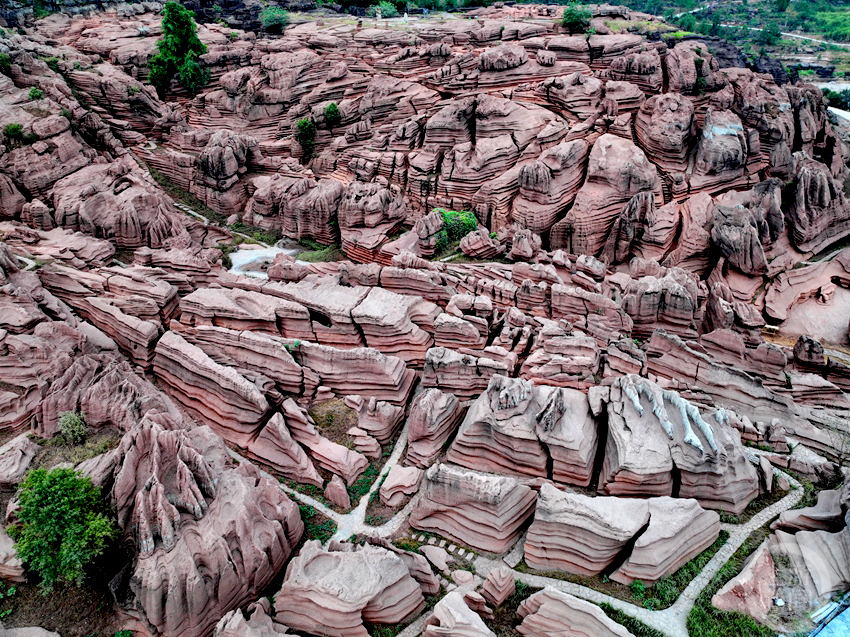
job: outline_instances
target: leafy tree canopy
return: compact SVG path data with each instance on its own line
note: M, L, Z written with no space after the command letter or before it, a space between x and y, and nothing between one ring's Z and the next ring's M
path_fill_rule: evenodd
M163 11L162 28L163 37L157 43L157 53L150 61L149 80L160 94L164 93L173 78L177 75L180 82L192 96L205 85L209 78L209 73L197 63L197 56L207 53L207 47L198 38L193 13L177 2L168 1Z
M109 540L116 536L117 531L105 513L100 491L88 478L71 469L57 468L52 470L38 469L30 471L20 488L20 501L19 522L8 528L19 556L32 570L40 575L44 592L49 592L59 580L81 584L84 578L86 565L103 552Z

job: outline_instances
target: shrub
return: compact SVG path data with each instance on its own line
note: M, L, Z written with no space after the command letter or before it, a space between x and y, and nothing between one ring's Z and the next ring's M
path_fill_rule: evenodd
M325 107L324 114L325 120L328 128L331 129L336 126L341 122L342 117L337 105L335 102L331 102Z
M296 139L302 149L304 158L309 158L312 154L314 147L314 140L316 132L315 125L311 119L307 118L303 118L296 123Z
M386 1L381 1L376 5L372 5L368 7L366 12L368 17L376 17L378 8L380 10L382 18L390 18L397 17L399 13L394 4Z
M141 91L140 87L135 85L129 85L127 88L128 95L131 96L135 95L140 93Z
M561 24L571 35L577 33L585 33L589 28L592 15L590 11L580 7L573 2L566 7L563 12Z
M208 72L200 68L196 60L197 56L207 52L207 48L198 38L193 13L176 2L168 1L163 11L162 28L163 37L157 43L157 53L151 58L149 80L161 96L176 75L183 86L193 95L208 81Z
M7 75L9 75L11 71L11 56L7 53L0 53L0 73Z
M32 101L36 101L41 100L44 96L43 90L37 87L30 87L28 94L28 99Z
M61 435L68 444L78 445L84 442L87 436L87 426L81 414L68 411L61 414L59 419L58 428Z
M227 36L230 41L234 41L238 40L239 36L239 32L231 31Z
M4 131L5 135L10 138L15 139L19 138L22 134L23 128L21 124L17 123L12 123L5 126Z
M434 209L440 213L443 219L443 229L437 234L437 250L441 252L447 249L452 242L458 241L471 232L477 229L478 224L477 219L473 213L468 211L458 211L439 209Z
M281 33L289 22L289 13L281 7L273 6L262 10L259 15L259 19L264 29L271 33Z
M692 32L696 31L696 19L693 14L687 13L678 20L678 25L683 31Z
M42 591L48 593L59 580L82 584L86 566L104 551L108 541L117 535L117 530L104 513L104 505L99 488L95 487L89 478L67 468L57 468L52 470L38 469L30 471L21 485L19 495L20 503L19 522L8 527L9 534L15 541L15 547L21 559L42 578Z

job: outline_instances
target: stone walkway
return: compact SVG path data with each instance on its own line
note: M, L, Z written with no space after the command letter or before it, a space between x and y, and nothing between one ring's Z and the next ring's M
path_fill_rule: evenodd
M499 560L478 556L473 562L477 574L485 579L491 570L508 564L517 580L538 588L548 586L597 604L606 603L670 637L688 637L687 619L700 593L753 532L766 524L782 512L796 506L803 497L803 489L796 479L774 467L774 478L784 476L792 486L791 491L779 501L763 509L744 524L722 524L721 528L730 534L728 539L670 607L662 610L650 610L572 582L516 571L515 567L523 558L524 535L506 556ZM389 521L377 528L364 523L370 497L393 466L399 462L407 442L407 424L405 424L391 455L368 492L351 512L344 514L337 513L311 497L293 490L282 483L281 488L289 495L310 506L337 523L338 529L332 539L343 541L358 533L388 538L398 531L406 521L419 496L414 496L408 504ZM430 613L426 613L401 632L398 637L418 637Z

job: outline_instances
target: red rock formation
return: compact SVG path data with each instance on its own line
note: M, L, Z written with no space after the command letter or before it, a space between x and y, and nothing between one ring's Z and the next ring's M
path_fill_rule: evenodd
M483 551L501 553L506 552L518 538L523 525L533 512L535 496L533 491L513 478L499 477L439 464L431 467L426 473L424 490L411 515L410 526L421 530L435 532Z
M385 548L368 544L361 546L336 545L325 552L317 540L307 542L288 568L282 588L275 598L275 618L291 628L311 633L340 637L369 637L363 625L364 620L376 624L395 624L402 623L415 616L424 608L425 601L419 586L400 557Z

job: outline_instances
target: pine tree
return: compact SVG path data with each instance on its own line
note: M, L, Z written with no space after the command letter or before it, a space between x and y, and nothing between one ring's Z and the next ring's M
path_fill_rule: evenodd
M205 85L209 78L209 73L198 64L197 57L207 52L207 47L198 38L193 13L178 3L169 0L164 7L162 25L163 37L157 43L157 54L151 58L149 80L161 96L167 89L176 74L181 83L192 96Z

